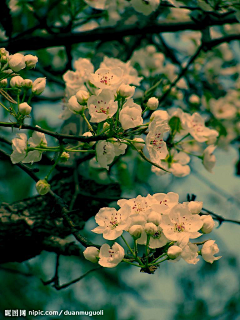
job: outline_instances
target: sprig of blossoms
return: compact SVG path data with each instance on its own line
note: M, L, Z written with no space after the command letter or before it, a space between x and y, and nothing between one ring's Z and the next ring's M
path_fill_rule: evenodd
M202 256L205 261L210 263L221 258L213 255L219 252L218 247L213 240L209 240L202 242L192 242L204 234L209 234L213 230L215 225L211 216L202 213L202 202L198 201L194 201L179 203L179 197L176 193L170 192L166 194L160 193L144 197L140 196L129 200L122 199L117 202L119 209L109 208L108 207L100 209L95 218L96 222L99 226L93 229L92 232L100 234L107 240L117 240L120 236L133 256L124 259L124 249L117 241L112 248L106 243L101 247L100 252L97 248L86 249L84 255L87 259L93 262L97 262L104 267L114 267L122 261L128 263L141 267L143 271L150 273L163 262L167 260L179 261L181 258L190 264L196 264L199 260L199 256ZM133 245L129 244L123 236L124 232L129 233L133 240ZM138 256L138 245L145 246L145 253L142 257ZM94 259L92 255L93 250L95 254ZM198 248L202 245L202 249Z

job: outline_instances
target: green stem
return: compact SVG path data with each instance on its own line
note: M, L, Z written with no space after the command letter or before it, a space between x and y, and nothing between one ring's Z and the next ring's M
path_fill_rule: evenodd
M150 236L148 233L147 238L147 240L145 249L146 259L146 264L147 262L146 267L148 267L148 263L149 253L148 252L149 248Z
M121 238L122 238L124 242L127 246L133 256L138 263L139 261L139 265L142 267L144 267L144 266L139 258L135 255L133 251L123 236L121 234Z
M122 261L132 265L135 266L143 268L142 267L142 266L129 262L127 259L123 259Z
M167 260L169 260L169 259L167 256L166 258L162 260L155 263L148 264L150 265L148 266L157 265Z
M151 262L151 264L155 263L155 262L166 255L168 254L165 253L161 255L157 258Z
M60 153L57 159L54 164L45 178L46 182L49 178L49 177L53 171L59 161L60 161L61 153Z
M66 152L84 152L95 153L95 151L93 150L77 150L69 149L65 149Z
M91 125L86 117L85 112L84 114L84 110L81 114L81 115L86 122L89 130L90 132L94 133L94 131Z
M175 145L179 144L181 142L186 138L190 136L189 132L188 134L187 134L178 141L175 143L173 144Z
M10 112L11 111L0 102L0 104L6 111Z

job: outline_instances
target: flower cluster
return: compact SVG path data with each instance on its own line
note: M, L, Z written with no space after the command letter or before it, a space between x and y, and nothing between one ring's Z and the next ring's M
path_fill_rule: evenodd
M12 116L14 116L19 123L23 123L25 117L28 117L31 112L32 108L29 104L31 99L34 95L40 95L44 91L46 84L46 78L38 78L33 81L30 79L25 79L21 76L18 73L25 69L31 69L35 67L38 61L37 57L30 54L25 55L18 53L11 55L9 53L5 48L0 48L0 85L3 97L11 103L17 105L17 110L11 106L8 109L6 106L2 105ZM29 96L28 103L25 100L28 94ZM11 95L5 90L11 90ZM17 101L12 98L15 96Z
M185 260L188 264L196 264L199 260L200 254L206 262L212 263L221 258L213 255L219 252L218 247L213 240L196 243L192 241L205 234L209 234L213 229L215 224L211 216L201 213L202 207L202 202L198 201L194 201L179 203L179 197L177 193L170 192L166 194L160 193L144 197L140 196L129 200L122 199L117 202L120 209L110 208L102 208L96 215L95 219L98 226L91 231L102 235L105 240L115 240L120 237L125 242L133 257L128 259L124 259L124 249L116 241L111 249L108 244L104 244L100 250L94 247L87 248L84 252L85 258L93 262L97 262L104 267L114 267L122 261L132 264L133 261L137 262L140 267L145 270L152 266L157 266L162 262L166 260L172 260L177 261L181 259ZM124 231L131 235L134 242L134 249L132 249L123 236ZM138 245L144 245L146 249L142 258L138 256ZM198 248L202 245L201 250Z
M207 170L211 172L215 162L215 158L212 154L215 148L214 144L217 140L218 132L205 126L205 120L197 113L191 115L179 109L175 111L158 110L152 113L149 123L144 123L143 114L147 111L155 111L159 104L157 97L149 97L146 102L136 103L134 97L136 86L139 86L142 79L132 65L133 61L123 62L115 58L105 57L96 72L90 60L81 58L75 61L74 65L75 71L68 70L63 77L66 84L65 101L65 109L61 116L64 120L72 114L81 115L87 122L89 131L87 135L106 134L106 140L99 141L95 145L96 159L101 167L107 169L116 157L125 153L128 146L138 151L145 160L147 156L142 153L145 145L149 155L149 162L153 164L152 171L158 174L169 172L178 177L184 177L190 173L190 168L188 164L190 160L187 139L184 144L179 143L190 135L196 143L207 143L213 145L200 154L193 154L201 159ZM149 47L148 49L154 57L151 61L157 61L158 53ZM156 70L163 68L162 61L155 66ZM150 66L146 59L146 66L154 71L154 66ZM139 136L143 133L147 134L145 141ZM163 59L162 54L159 61ZM90 117L88 122L88 113Z

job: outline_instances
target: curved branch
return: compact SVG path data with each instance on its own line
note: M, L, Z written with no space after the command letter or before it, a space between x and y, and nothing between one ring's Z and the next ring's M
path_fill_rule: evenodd
M197 22L190 20L174 21L164 20L159 23L145 26L142 28L137 27L136 24L121 29L115 27L94 29L90 31L71 33L62 33L44 36L36 36L28 35L30 36L18 39L19 37L11 39L11 42L7 41L0 42L0 46L12 51L36 50L51 47L61 46L85 42L92 42L100 40L109 41L121 39L126 36L133 35L152 34L170 32L175 32L189 30L198 30L200 31L204 29L208 26L213 26L237 23L239 22L233 14L228 17L222 17L216 18L210 15L203 21L197 21Z

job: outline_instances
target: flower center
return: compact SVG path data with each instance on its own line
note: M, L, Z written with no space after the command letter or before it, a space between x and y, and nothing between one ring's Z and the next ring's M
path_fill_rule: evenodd
M175 223L175 227L174 231L177 232L181 232L185 231L185 227L183 222L182 224Z

